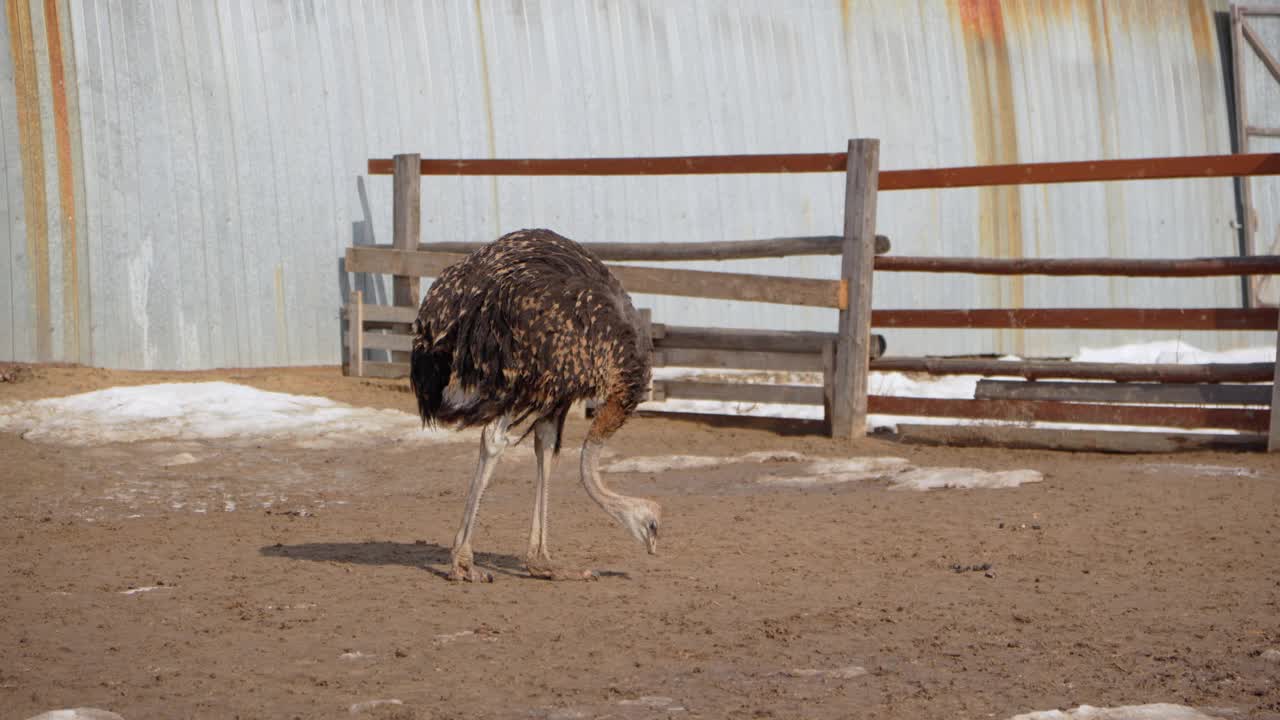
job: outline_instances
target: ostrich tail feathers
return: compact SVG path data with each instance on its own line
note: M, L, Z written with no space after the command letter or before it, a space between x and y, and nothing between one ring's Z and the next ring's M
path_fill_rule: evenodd
M443 403L445 389L449 383L452 371L451 360L448 354L433 352L422 345L415 343L410 360L410 384L417 401L420 416L424 426L428 424L435 425L439 418Z

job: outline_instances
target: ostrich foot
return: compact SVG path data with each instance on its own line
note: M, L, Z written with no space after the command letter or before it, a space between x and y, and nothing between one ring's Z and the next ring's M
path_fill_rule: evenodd
M555 581L589 581L598 579L598 575L594 570L571 571L557 567L545 559L527 560L526 567L531 577Z
M469 559L463 560L455 559L452 565L452 569L446 576L447 579L454 582L463 582L484 583L493 582L493 574L475 567Z

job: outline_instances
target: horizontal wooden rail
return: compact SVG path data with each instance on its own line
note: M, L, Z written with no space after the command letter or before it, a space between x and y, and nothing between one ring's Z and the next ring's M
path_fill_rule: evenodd
M993 446L1013 448L1115 453L1163 453L1200 450L1253 450L1266 448L1267 438L1259 434L1160 433L1147 431L1064 429L982 425L929 425L900 423L897 436L903 441L934 445L961 446Z
M374 332L365 332L362 337L363 347L367 349L409 352L412 348L412 336L405 334L393 334Z
M655 323L650 327L656 348L672 347L812 353L820 353L825 345L835 341L835 333L795 331L752 330L670 325Z
M1060 422L1111 425L1230 429L1252 432L1266 432L1270 416L1269 410L1235 409L1173 406L1165 407L1096 404L1023 400L983 400L920 398L871 395L868 400L868 411L875 414L999 420L1014 422Z
M392 379L407 378L409 375L410 365L406 362L401 363L383 362L365 362L363 376L375 378Z
M694 242L627 243L585 242L583 246L603 261L685 261L749 259L796 256L832 256L841 254L843 238L839 236L799 236L749 240ZM468 253L490 244L486 242L435 242L419 244L419 250L427 252ZM889 252L892 244L887 236L877 235L875 251L878 255Z
M1063 382L979 380L975 392L975 399L1052 400L1070 402L1087 402L1149 404L1270 405L1271 385L1204 384L1186 384L1087 382Z
M994 275L1108 276L1143 277L1202 277L1280 274L1280 254L1263 256L1172 259L1133 259L1099 258L1063 259L935 257L886 256L875 258L876 271L940 273L962 273Z
M801 353L700 349L671 348L653 351L653 363L654 367L681 367L731 369L821 372L824 368L822 355L817 353Z
M1280 174L1280 153L1242 154L1034 163L888 171L879 172L879 190L896 190L1147 179L1230 177ZM847 153L828 153L606 158L490 159L421 159L421 175L587 176L845 172ZM370 175L394 175L393 159L369 159L367 168Z
M835 343L836 334L812 331L789 331L738 329L686 326L675 326L656 323L650 326L655 348L694 348L811 353L821 353L825 345ZM882 356L887 346L884 336L872 334L870 342L870 354L873 359Z
M684 399L745 402L750 403L821 405L823 401L823 388L818 386L762 384L667 380L654 382L654 394L669 399Z
M1183 383L1220 382L1271 382L1275 367L1275 363L1222 363L1197 365L1075 362L1046 360L1028 360L1016 361L981 359L910 357L883 357L872 362L871 369L877 371L919 372L935 375L980 375L990 377L1021 377L1028 380L1045 379L1090 379L1123 382L1160 382Z
M385 323L408 324L417 320L418 308L383 305L377 305L363 304L363 318L366 323Z
M610 265L609 269L629 292L835 308L841 305L841 284L837 281L762 275L620 265ZM435 277L448 266L466 256L460 254L404 251L384 248L350 247L346 254L346 271L380 273L406 276Z
M911 310L873 310L871 322L875 328L977 328L1000 329L1099 329L1122 330L1274 330L1277 325L1277 308L1237 308L1150 309L1138 308L1063 308L1041 309L1020 308L1014 309L943 310L939 309Z

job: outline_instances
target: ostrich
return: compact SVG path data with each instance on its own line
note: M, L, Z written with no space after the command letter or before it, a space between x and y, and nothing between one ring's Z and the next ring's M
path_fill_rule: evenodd
M602 484L597 465L604 443L637 407L650 380L650 341L626 292L604 265L581 245L546 229L511 232L442 271L424 299L414 326L410 380L424 425L483 426L478 465L467 496L463 518L451 549L451 581L491 581L493 576L474 567L471 540L480 501L499 458L508 443L508 430L529 419L534 436L537 465L536 493L526 566L532 576L558 580L573 577L553 567L547 541L548 480L554 460L559 454L565 418L574 401L591 398L601 401L581 451L581 480L590 498L655 555L661 507L653 501L616 494Z

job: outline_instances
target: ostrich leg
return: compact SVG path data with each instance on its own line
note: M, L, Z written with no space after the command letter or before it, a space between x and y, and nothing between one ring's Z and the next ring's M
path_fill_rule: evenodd
M597 576L589 570L578 573L572 573L561 570L552 563L547 540L547 516L549 483L551 472L555 465L554 449L558 432L556 420L541 420L534 427L538 472L534 512L526 560L526 566L531 576L551 580L593 580Z
M452 569L448 577L452 581L492 582L492 575L474 567L471 538L481 499L498 461L508 442L507 431L511 419L505 416L483 427L478 467L469 489L462 524L455 538L451 553Z

